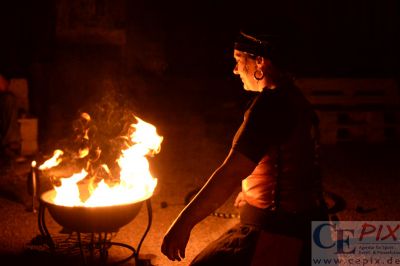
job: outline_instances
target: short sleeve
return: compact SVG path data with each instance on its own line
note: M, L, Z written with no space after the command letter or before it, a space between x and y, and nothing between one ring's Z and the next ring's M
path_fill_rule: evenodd
M277 89L275 90L266 90L259 94L254 100L250 107L246 112L243 123L238 130L233 140L232 149L240 152L253 161L258 163L265 154L270 146L282 144L290 135L294 128L296 120L296 117L288 97L281 91Z

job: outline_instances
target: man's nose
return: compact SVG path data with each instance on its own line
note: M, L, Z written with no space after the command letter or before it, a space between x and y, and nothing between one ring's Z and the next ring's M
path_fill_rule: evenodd
M237 75L239 74L238 69L238 68L237 64L236 64L233 70L233 72L236 76Z

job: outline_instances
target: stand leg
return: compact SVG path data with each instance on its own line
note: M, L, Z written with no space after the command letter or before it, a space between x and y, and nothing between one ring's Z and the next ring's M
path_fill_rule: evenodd
M87 265L87 262L85 254L83 248L81 239L81 235L79 231L78 233L77 231L78 241L79 246L82 259L84 265Z
M142 244L150 229L152 222L152 209L151 200L150 198L146 200L146 204L148 213L148 224L143 236L142 237L138 245L138 246L136 254L135 259L136 264L138 264L139 254L140 249Z
M108 249L107 236L107 232L105 232L104 235L104 239L101 238L101 233L99 233L99 246L100 258L101 262L105 264L107 260L108 256Z
M54 243L48 230L46 226L45 219L45 209L46 207L41 203L40 203L38 215L38 224L40 232L45 239L51 251L54 251L55 247Z

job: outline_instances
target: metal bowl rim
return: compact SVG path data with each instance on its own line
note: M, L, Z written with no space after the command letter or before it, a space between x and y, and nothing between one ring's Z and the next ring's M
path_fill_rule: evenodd
M138 204L140 204L152 197L152 195L138 201L134 201L121 204L108 205L102 206L82 206L84 205L78 206L68 206L56 204L53 202L51 202L47 199L44 198L50 194L50 193L54 193L55 189L51 189L51 190L46 191L41 194L40 199L41 202L48 206L53 206L57 207L70 208L70 209L77 208L92 209L96 208L100 209L112 207L116 207L120 206L120 207L133 205Z

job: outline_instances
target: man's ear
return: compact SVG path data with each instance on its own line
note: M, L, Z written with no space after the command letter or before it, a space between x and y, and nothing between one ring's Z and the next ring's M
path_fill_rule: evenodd
M258 67L269 66L271 63L270 59L260 56L257 56L256 59L256 63Z
M257 56L256 59L256 63L258 67L261 67L265 65L267 60L266 58L265 60L265 58L261 56Z

